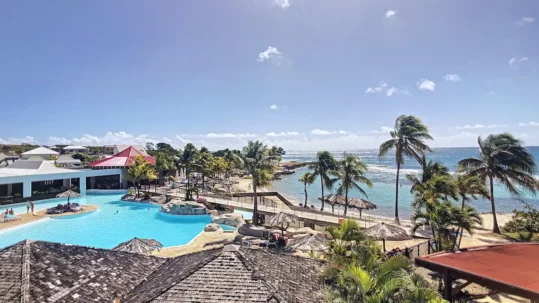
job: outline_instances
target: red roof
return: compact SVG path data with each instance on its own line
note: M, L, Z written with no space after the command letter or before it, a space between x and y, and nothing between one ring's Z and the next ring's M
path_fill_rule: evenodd
M513 243L488 246L467 248L456 252L442 252L422 257L416 258L416 264L423 267L442 273L449 271L454 278L462 278L469 281L477 283L490 288L530 298L539 298L539 274L537 273L539 268L539 244L535 243Z
M154 157L146 155L132 146L111 157L103 159L93 162L88 165L90 167L127 167L131 165L134 161L137 156L141 156L149 162L150 164L155 165L156 161Z

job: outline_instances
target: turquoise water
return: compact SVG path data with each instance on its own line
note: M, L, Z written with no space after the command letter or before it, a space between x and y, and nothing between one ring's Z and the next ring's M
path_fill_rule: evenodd
M378 208L368 213L387 216L394 216L396 165L394 158L391 154L379 160L378 150L357 150L345 152L357 156L369 165L368 175L373 184L373 188L364 187L370 201L376 204ZM399 211L402 218L409 218L412 213L411 203L413 199L410 189L411 184L406 179L406 174L421 174L420 166L415 160L406 160L400 174L399 201ZM299 203L304 203L304 193L303 184L298 180L304 172L308 171L307 167L297 170L295 174L282 176L282 180L277 180L272 183L273 190L278 191L285 196ZM462 159L470 157L477 157L478 148L437 148L427 158L442 162L453 172L457 169L457 163ZM510 212L514 209L519 209L523 207L523 203L514 198L499 184L495 184L494 192L497 212ZM294 161L305 162L314 160L316 152L291 151L283 157L283 161ZM308 186L308 204L318 206L322 205L318 199L321 195L320 179L317 179L312 185ZM491 212L490 200L478 200L471 203L481 212ZM539 208L539 199L528 192L523 200ZM539 147L527 147L538 162L539 160ZM334 152L335 158L342 158L345 151ZM351 196L366 198L356 191L350 191ZM326 189L323 194L329 194ZM342 212L342 208L337 211Z
M186 244L199 234L211 220L210 216L177 216L160 213L158 205L152 205L120 201L121 195L115 195L94 195L78 198L72 198L71 201L85 205L89 204L101 207L95 212L66 217L45 219L8 230L0 231L0 247L5 247L25 239L41 240L110 249L117 245L134 237L155 239L160 242L166 247ZM40 201L36 203L35 211L55 206L59 203L67 203L67 198ZM26 213L26 204L13 207L15 214ZM5 206L0 211L5 211Z

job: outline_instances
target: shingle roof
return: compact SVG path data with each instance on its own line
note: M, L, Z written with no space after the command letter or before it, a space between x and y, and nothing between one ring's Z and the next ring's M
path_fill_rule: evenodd
M109 302L117 296L122 298L121 303L156 302L302 302L314 303L323 301L323 287L317 279L323 265L321 261L255 249L227 246L223 249L208 250L168 259L116 251L38 241L34 242L23 241L0 251L0 302ZM26 292L26 301L21 299Z
M41 146L23 153L21 154L24 155L47 155L59 155L59 153L46 147Z
M0 251L0 302L110 302L117 295L121 296L136 285L166 260L164 259L142 255L85 247L38 241L23 241ZM26 288L30 301L21 301L21 295ZM23 264L27 264L25 273Z

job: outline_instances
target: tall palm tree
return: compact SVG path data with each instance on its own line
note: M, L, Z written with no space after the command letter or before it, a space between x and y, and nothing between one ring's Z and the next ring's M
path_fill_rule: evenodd
M307 189L307 185L310 185L314 183L315 179L312 173L310 172L305 172L302 176L298 181L302 182L304 186L304 191L305 197L304 208L307 208L308 200Z
M459 196L462 202L462 208L464 209L465 205L471 201L471 199L476 200L479 198L484 198L488 199L490 198L488 190L484 182L480 178L476 176L466 175L459 174L454 180L458 196Z
M321 188L321 192L322 204L321 211L325 210L324 209L324 188L328 188L329 185L333 183L330 177L335 170L337 168L338 164L334 157L330 152L326 151L322 151L317 153L316 161L311 164L309 168L313 170L313 175L315 178L318 177L320 178Z
M534 159L527 149L522 146L522 142L508 133L489 135L484 140L480 137L478 138L479 152L479 158L467 158L459 162L459 169L466 172L468 175L478 177L484 181L488 179L490 188L490 196L493 219L493 233L501 233L497 221L494 194L494 180L500 182L514 197L521 197L523 192L519 187L535 195L538 187L538 183L533 176L536 171L536 164Z
M157 192L157 190L158 184L161 179L162 175L167 175L170 170L174 169L174 164L172 158L167 154L163 152L157 152L155 156L156 160L157 181L156 184L155 188L155 192Z
M412 174L407 174L406 177L412 184L410 191L412 193L419 192L424 189L426 183L432 179L437 176L449 176L449 170L445 165L440 162L431 160L427 160L425 156L422 156L419 162L421 166L422 170L420 177Z
M345 199L345 203L344 216L346 216L348 207L348 194L350 189L355 189L357 190L368 199L368 195L360 185L359 183L365 184L370 188L372 188L373 184L365 175L367 171L367 165L358 158L358 157L351 155L346 155L344 159L339 162L338 169L334 175L341 181L337 189L337 195L344 195Z
M258 215L257 192L258 187L269 185L271 183L272 175L274 168L273 164L276 158L268 155L268 147L258 140L256 141L249 141L242 151L242 156L245 169L252 175L252 184L254 196L253 199L253 224L258 225Z
M240 153L238 153L232 150L226 149L224 151L223 157L226 163L226 170L225 172L226 178L230 178L230 172L235 168L242 168L243 166L243 160Z
M183 151L180 152L180 156L176 164L179 170L184 167L186 176L187 179L186 200L192 200L192 192L190 188L190 176L193 171L197 165L198 160L200 155L198 149L191 143L187 143Z
M382 143L379 149L379 157L383 157L385 155L391 150L395 149L395 156L397 167L395 205L395 223L400 224L398 208L399 175L401 166L404 162L405 157L412 157L420 162L426 151L431 151L430 147L424 143L425 140L432 140L432 139L427 126L423 124L419 118L411 115L402 115L397 118L393 129L390 133L392 139Z

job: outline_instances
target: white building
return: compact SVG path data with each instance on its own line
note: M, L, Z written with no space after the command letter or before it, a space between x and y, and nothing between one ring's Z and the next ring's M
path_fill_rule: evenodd
M81 195L86 195L87 188L94 189L117 189L122 188L123 169L107 169L97 170L81 169L75 170L56 167L53 161L47 161L19 160L4 168L0 168L0 199L4 200L21 201L25 201L25 198L37 198L46 194L52 188L56 189L61 188L69 188L75 185L80 191Z
M87 154L89 151L90 150L86 147L82 146L67 146L63 148L63 151L66 153L76 153L78 152Z
M31 150L23 153L21 155L21 159L28 159L33 156L42 158L48 160L54 157L55 158L59 156L59 153L55 151L45 147L38 147L36 148Z

